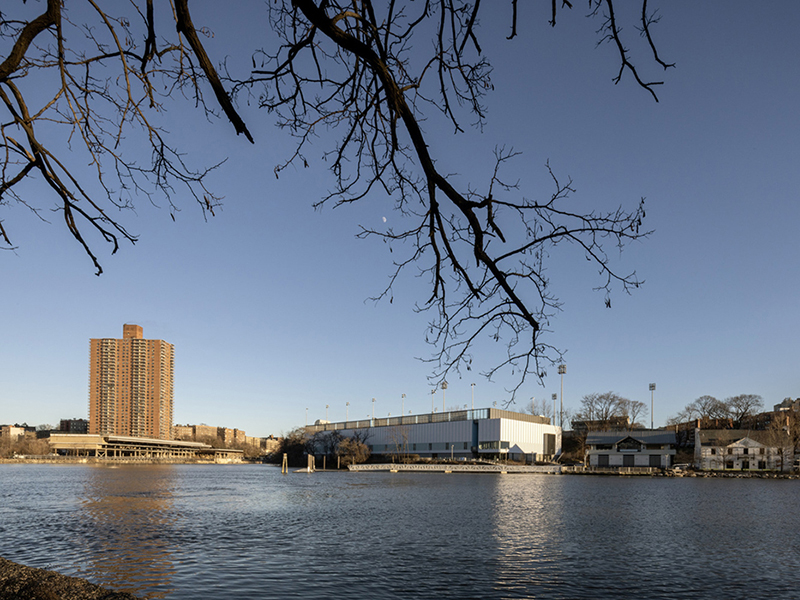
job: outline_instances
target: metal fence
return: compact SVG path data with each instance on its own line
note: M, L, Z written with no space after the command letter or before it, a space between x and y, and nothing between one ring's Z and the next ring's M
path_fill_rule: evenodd
M372 471L413 472L474 472L497 473L536 473L557 474L561 473L562 467L558 465L514 465L494 464L490 465L484 464L385 464L367 464L349 465L348 470L363 472Z
M658 467L595 467L573 466L563 466L561 472L572 474L598 474L621 475L651 475L656 473L660 473L662 469Z

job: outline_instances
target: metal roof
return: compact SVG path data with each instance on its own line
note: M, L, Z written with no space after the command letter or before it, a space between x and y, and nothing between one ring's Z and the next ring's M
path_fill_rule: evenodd
M627 438L631 438L642 443L649 444L676 444L676 439L674 431L660 430L632 430L628 431L591 431L587 433L586 445L601 445L614 444Z

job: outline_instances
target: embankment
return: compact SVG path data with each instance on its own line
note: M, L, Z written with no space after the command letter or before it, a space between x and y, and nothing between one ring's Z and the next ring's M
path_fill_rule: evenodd
M7 560L0 557L0 600L138 600L138 598L130 593L113 591L78 578L66 576L49 570L27 567Z

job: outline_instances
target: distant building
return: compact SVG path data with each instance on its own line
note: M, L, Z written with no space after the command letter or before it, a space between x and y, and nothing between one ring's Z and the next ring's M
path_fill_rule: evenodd
M523 460L530 462L550 460L561 452L561 428L550 424L550 418L490 408L404 416L345 422L321 423L306 427L307 433L336 432L345 437L359 436L368 446L372 454L401 456L411 454L429 458L475 458Z
M789 411L800 412L800 398L796 399L789 398L785 398L781 403L774 405L774 412L780 412Z
M235 430L230 428L224 427L217 427L217 438L219 438L226 447L232 445L235 439Z
M601 420L571 420L572 430L576 433L585 433L589 431L623 431L631 429L630 420L628 416L612 416L607 419Z
M247 437L245 431L237 429L234 429L234 442L238 444L247 444Z
M153 461L174 463L212 461L218 463L237 463L242 461L243 451L234 449L216 449L204 443L112 435L105 436L90 434L68 434L53 432L49 439L50 448L55 453L62 456L92 457L103 462L141 462Z
M695 434L695 467L701 470L738 471L787 471L791 469L793 453L788 436L784 448L778 445L775 432L733 429L713 430L698 429Z
M260 438L260 446L263 451L267 454L271 454L278 451L281 445L282 440L274 437L270 436L266 438Z
M589 432L586 439L585 461L586 467L605 468L634 467L646 467L667 468L671 466L676 450L676 437L674 431L660 430L633 430L629 432L619 431L599 431Z
M245 430L234 429L222 427L214 427L206 425L176 425L172 428L174 440L194 441L198 442L202 441L208 443L217 443L227 447L248 445L258 449L265 449L264 439L262 438L247 436Z
M29 430L35 434L35 429L30 427L15 425L2 425L0 428L0 439L7 440L13 443L24 437L28 434Z
M61 419L58 432L69 433L84 434L88 433L89 421L85 419Z
M218 428L214 426L209 426L203 424L192 426L194 434L194 441L200 441L211 440L217 438L218 434Z
M142 327L130 324L124 324L122 339L90 339L89 430L90 434L127 436L169 440L172 434L174 346L164 341L144 339Z
M177 440L191 441L195 441L194 427L190 425L174 425L173 428L172 439Z

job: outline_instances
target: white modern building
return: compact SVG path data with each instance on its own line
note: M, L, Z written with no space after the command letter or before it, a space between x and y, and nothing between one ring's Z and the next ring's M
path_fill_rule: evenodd
M306 428L310 435L324 435L324 432L337 432L344 437L357 437L367 444L372 454L397 456L418 455L423 458L500 458L530 462L551 460L561 452L562 434L561 428L550 424L550 418L490 408L414 415L333 423L320 422Z

